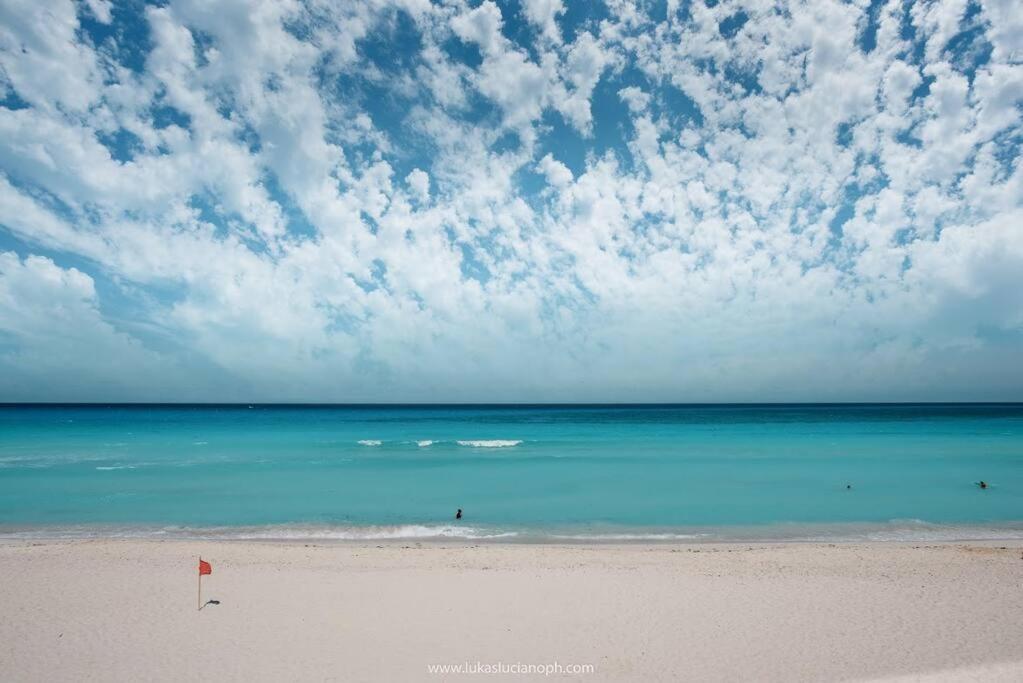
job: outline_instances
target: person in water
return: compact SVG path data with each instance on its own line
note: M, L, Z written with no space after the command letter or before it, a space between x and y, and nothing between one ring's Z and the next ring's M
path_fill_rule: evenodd
M984 481L982 480L978 482L978 486L982 489L984 489L988 488L988 484Z
M460 520L462 517L462 509L459 508L456 513L455 518L456 520Z

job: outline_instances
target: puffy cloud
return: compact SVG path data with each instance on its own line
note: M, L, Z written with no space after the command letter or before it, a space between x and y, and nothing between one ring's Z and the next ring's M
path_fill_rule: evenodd
M528 21L535 26L545 39L554 43L560 43L562 39L557 17L566 11L562 0L525 0L523 7L523 12Z
M428 174L420 169L416 168L406 176L406 181L413 193L420 201L424 201L428 200L430 191L430 179Z
M894 60L888 68L884 77L883 86L887 113L898 118L904 113L909 104L909 100L913 92L922 80L918 70L900 60Z
M1018 63L1023 55L1023 17L1011 0L985 0L981 3L986 18L990 23L987 34L993 46L994 52L993 57L1002 62Z
M89 9L97 21L104 24L110 24L112 20L112 16L113 0L86 0Z
M562 188L569 184L573 181L573 176L570 170L562 163L554 159L551 154L546 154L537 165L537 169L544 174L550 184L556 188Z
M58 0L42 3L31 0L13 0L0 6L0 64L4 77L20 98L42 109L51 111L60 107L81 112L95 101L102 79L100 60L95 51L77 39L79 24L75 4L70 0Z
M651 99L649 95L639 88L634 86L630 86L622 89L618 92L620 98L628 105L632 114L639 114L644 112L649 105Z
M550 69L539 65L529 60L525 53L519 50L507 50L486 58L478 74L477 86L481 92L495 102L504 111L504 124L511 128L523 130L540 117L546 105L551 77Z
M568 95L559 101L558 107L575 128L585 135L591 131L592 117L590 107L590 99L608 59L598 42L588 33L582 33L576 40L568 51L564 72L566 81L570 87Z
M57 396L69 400L92 400L97 396L126 399L166 399L182 395L183 384L173 379L172 363L146 348L131 335L116 329L106 321L98 307L97 294L92 278L75 268L61 268L48 258L33 256L22 259L12 252L0 252L0 340L0 370L5 378L3 384L6 400L51 400ZM59 390L55 395L53 383L59 381Z
M503 22L501 11L492 0L486 0L482 4L472 10L457 16L451 20L451 25L456 34L463 40L477 44L483 53L487 55L495 54L503 50L505 40L501 33Z

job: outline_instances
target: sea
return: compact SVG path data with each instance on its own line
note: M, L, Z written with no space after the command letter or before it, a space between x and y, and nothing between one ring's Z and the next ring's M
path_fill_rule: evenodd
M5 405L0 405L0 538L154 537L332 541L441 540L524 542L816 541L1023 539L1023 404L576 405Z

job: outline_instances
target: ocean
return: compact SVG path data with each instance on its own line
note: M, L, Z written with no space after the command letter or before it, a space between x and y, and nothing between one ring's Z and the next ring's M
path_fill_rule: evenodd
M1023 404L407 406L140 405L136 406L0 406L0 537L138 536L342 540L449 538L516 541L745 540L942 540L1023 537Z

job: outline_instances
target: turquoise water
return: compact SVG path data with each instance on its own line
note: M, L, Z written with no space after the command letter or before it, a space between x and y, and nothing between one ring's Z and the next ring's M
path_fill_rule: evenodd
M1023 537L1023 404L983 405L476 407L276 407L270 406L0 407L0 531L6 535L108 533L334 538L463 536L470 538L848 538ZM455 508L464 508L466 518L455 524ZM986 491L974 485L980 478L992 484Z

